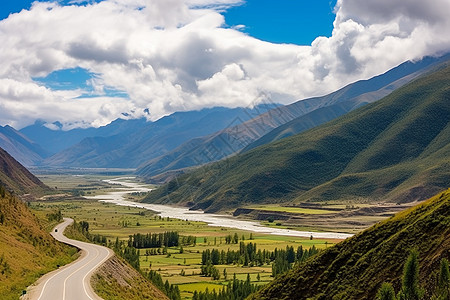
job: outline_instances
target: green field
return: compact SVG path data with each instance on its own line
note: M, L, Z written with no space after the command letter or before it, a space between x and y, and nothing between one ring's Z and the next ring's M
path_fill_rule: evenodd
M62 197L58 200L46 200L31 203L30 207L37 216L44 218L50 212L61 210L64 217L70 217L78 221L88 221L90 233L106 236L109 241L113 241L117 238L127 240L130 235L137 233L157 233L169 231L176 231L183 236L196 236L196 246L183 246L183 254L178 247L169 248L167 254L153 255L146 256L146 249L140 249L140 266L143 271L152 270L158 271L165 280L178 285L183 299L190 299L194 290L200 291L218 289L226 285L235 273L238 280L246 280L249 273L252 283L263 284L273 281L271 265L255 266L229 265L220 265L216 266L222 277L218 280L200 275L201 259L202 251L208 249L229 250L239 250L239 244L225 244L225 237L237 233L240 241L256 243L257 249L273 251L275 248L284 249L288 246L308 248L314 246L320 249L326 248L339 241L333 240L314 239L254 233L246 231L210 226L203 222L197 222L167 218L162 219L154 212L138 208L127 207L91 200L66 200ZM118 186L111 185L101 180L116 178L116 177L93 175L76 176L72 175L44 175L39 178L51 186L57 186L62 195L74 190L82 191L87 197L117 190ZM127 195L127 200L138 200L142 195ZM226 268L227 278L222 275ZM276 226L281 227L275 224L266 224ZM259 273L259 282L257 279Z
M224 265L217 266L222 277L215 281L208 277L200 276L201 251L208 249L231 250L239 250L239 244L225 244L226 235L237 233L241 241L243 236L245 243L249 242L250 232L209 226L204 223L173 219L161 218L151 211L136 208L126 207L89 200L83 201L43 201L32 203L31 208L36 215L44 216L51 211L61 210L64 216L73 218L77 221L89 221L91 234L100 234L106 236L111 242L117 238L127 240L129 235L136 233L156 233L168 231L177 231L182 235L191 235L196 237L196 246L183 246L184 254L177 248L168 248L168 255L145 255L145 249L141 249L140 264L144 271L151 269L159 272L164 280L168 279L170 283L179 285L183 299L190 299L194 290L217 289L228 283L235 272L238 279L245 280L249 273L253 283L266 283L271 281L271 265L256 266ZM257 244L257 248L263 250L285 249L287 245L296 248L301 245L305 248L314 246L321 249L328 247L337 241L327 240L278 236L267 234L252 233L252 242ZM227 281L223 277L223 271L226 267L227 273ZM258 272L260 276L260 282L256 281Z

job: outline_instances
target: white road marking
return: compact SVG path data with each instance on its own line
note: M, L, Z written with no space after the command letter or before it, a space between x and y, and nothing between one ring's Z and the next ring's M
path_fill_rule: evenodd
M66 292L66 286L67 280L80 270L82 269L89 264L99 256L100 252L95 247L95 251L97 252L97 255L86 263L73 272L69 275L68 275L64 281L63 288L63 300L65 300ZM84 289L85 292L87 296L91 299L92 299L87 293L86 289ZM89 256L89 252L88 250L84 250L87 252L87 256ZM84 283L83 281L83 285L84 287Z
M89 299L93 300L95 299L91 298L86 288L85 281L86 281L86 277L92 272L92 270L94 270L106 261L109 257L110 256L106 256L103 260L99 262L91 271L91 272L86 273L82 280L83 284L83 288L86 294L89 298Z
M40 300L43 294L48 282L56 276L59 275L59 272L55 274L51 277L45 282L44 287L43 287L39 297L37 300Z

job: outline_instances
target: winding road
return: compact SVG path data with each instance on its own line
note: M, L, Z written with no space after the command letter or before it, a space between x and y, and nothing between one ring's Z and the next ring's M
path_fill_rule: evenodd
M72 224L73 220L68 218L64 218L64 222L56 226L51 234L56 240L76 247L82 250L82 254L79 259L71 263L42 277L31 290L25 299L38 300L92 300L101 298L94 293L90 284L90 278L94 271L110 257L113 255L113 251L105 247L70 239L64 236L63 233L66 227Z

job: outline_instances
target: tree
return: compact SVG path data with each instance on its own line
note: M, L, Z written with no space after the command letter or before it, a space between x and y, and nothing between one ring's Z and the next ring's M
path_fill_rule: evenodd
M438 280L438 284L436 290L435 296L432 298L438 300L442 300L449 299L450 293L450 278L449 263L447 259L443 258L440 265L440 270Z
M220 274L218 270L218 269L213 266L212 265L211 272L211 277L215 280L219 280L220 278Z
M238 235L236 232L233 237L233 243L236 244L238 243L239 239Z
M423 289L419 286L419 271L418 254L417 250L412 250L405 264L403 272L402 287L398 295L398 300L417 300L421 299L424 293Z
M395 300L395 292L393 286L389 283L383 283L379 290L378 291L376 298L378 300Z

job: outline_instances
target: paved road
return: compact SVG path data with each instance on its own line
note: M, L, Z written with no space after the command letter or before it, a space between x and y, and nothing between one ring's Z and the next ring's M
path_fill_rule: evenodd
M37 286L33 288L27 299L40 300L87 300L102 299L94 293L90 284L90 277L95 270L110 257L113 255L113 251L105 247L97 245L69 239L63 235L64 229L74 221L66 217L63 223L57 225L51 234L56 239L64 243L72 245L82 250L82 254L79 259L72 263L46 275L38 281Z

